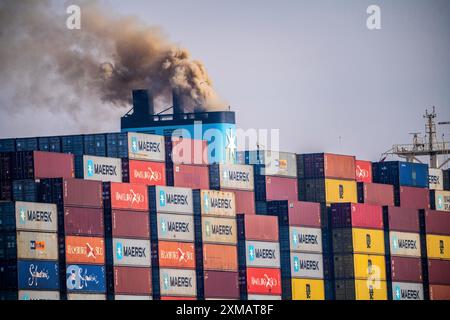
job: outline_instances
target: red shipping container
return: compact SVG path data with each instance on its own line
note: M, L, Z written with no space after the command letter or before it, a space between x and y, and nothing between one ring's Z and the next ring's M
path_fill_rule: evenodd
M103 209L99 208L91 208L69 207L64 207L64 226L66 235L95 236L104 237L104 224Z
M206 140L197 140L185 138L173 137L169 137L169 144L166 144L166 151L168 160L175 164L200 165L209 165L208 156L208 145Z
M128 211L120 210L113 209L111 213L112 223L112 236L115 238L127 238L148 239L150 238L149 217L149 212Z
M209 170L208 166L192 165L173 165L173 179L175 187L182 187L194 189L202 189L209 190Z
M94 181L78 179L64 179L63 183L64 203L65 206L86 207L98 208L102 208L103 204L102 183L98 181Z
M36 179L49 178L74 178L74 156L71 154L59 153L36 151L33 152L34 162L34 175Z
M430 284L429 288L430 296L430 300L450 300L450 286L436 285Z
M236 209L236 213L241 214L252 215L256 214L255 203L255 196L253 191L235 190L221 189L222 191L231 192L235 193Z
M430 210L425 210L424 214L425 216L425 225L427 234L446 235L450 236L450 216L449 212L438 211Z
M148 211L149 207L147 187L146 185L137 184L119 183L114 183L110 183L111 188L110 192L111 200L111 207L114 209L120 209L142 211Z
M266 201L277 200L298 200L298 183L297 179L293 178L277 177L269 176L265 176L266 185L265 183L266 191Z
M347 228L345 227L358 228L383 229L383 222L382 207L378 206L363 204L358 204L345 203L341 204L331 204L331 216L332 226L335 228Z
M151 276L151 268L133 267L114 267L114 286L115 294L123 294L144 295L148 295L152 293Z
M196 298L192 297L186 297L170 296L162 296L161 295L160 300L197 300Z
M301 226L314 227L321 228L321 205L318 203L308 202L294 201L288 203L288 207L289 223L290 226Z
M428 269L429 283L431 284L450 285L450 261L448 260L428 259Z
M377 205L386 206L394 206L395 201L394 200L394 188L392 185L371 183L358 183L358 202L361 203Z
M207 298L237 299L240 299L239 280L238 272L208 271L204 271L204 297Z
M422 266L420 258L416 258L391 256L390 261L391 267L392 281L397 282L422 282Z
M278 233L278 221L277 217L273 216L253 215L241 215L244 220L245 233L246 234L239 234L238 236L246 239L247 240L261 241L276 242L279 240ZM239 232L244 231L244 230L239 230Z
M430 207L429 189L412 187L407 187L401 186L395 188L396 206L400 206L404 208L421 209L429 209Z
M387 227L392 231L410 232L415 233L420 233L419 216L419 211L415 209L411 209L399 207L384 207L383 210L386 217L389 225L385 227Z
M166 186L166 168L165 163L134 160L128 160L129 172L129 183L144 184L150 186Z
M356 160L355 163L356 177L356 181L359 182L371 183L372 181L372 163L369 161Z
M280 269L258 268L247 268L247 277L246 282L247 286L247 290L249 294L258 294L281 295L281 274Z

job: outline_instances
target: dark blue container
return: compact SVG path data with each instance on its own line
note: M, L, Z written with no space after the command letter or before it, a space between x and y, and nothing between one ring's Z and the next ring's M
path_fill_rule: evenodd
M66 280L67 292L86 293L106 293L105 272L105 265L67 265L66 272Z
M12 188L13 186L13 200L16 201L34 202L38 202L38 184L35 180L29 179L25 180L17 180L13 181Z
M110 133L106 135L106 146L107 157L120 158L128 158L128 134L126 133Z
M0 139L0 152L12 152L16 151L16 144L15 139Z
M84 135L84 155L100 156L105 157L106 155L106 135L104 134L94 134L90 135Z
M58 152L56 153L62 152L61 143L61 138L57 136L53 137L40 137L38 138L39 150L41 151L54 152Z
M16 151L35 151L39 150L38 143L38 139L36 138L20 138L16 139Z
M24 290L59 290L59 275L58 262L36 261L23 261L19 260L17 263L18 277L18 288Z
M68 153L82 156L84 153L84 146L83 135L72 135L70 136L65 136L61 137L61 141L62 151L64 153Z
M427 188L429 187L428 174L428 165L424 164L394 161L388 162L378 162L372 164L373 172L373 179L374 183L389 184L396 186L407 186L412 187Z

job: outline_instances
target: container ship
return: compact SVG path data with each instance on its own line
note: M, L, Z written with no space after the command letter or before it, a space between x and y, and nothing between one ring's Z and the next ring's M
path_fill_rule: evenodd
M236 150L236 130L235 113L231 111L185 113L181 99L173 94L173 114L155 113L151 94L146 90L135 90L133 94L133 109L121 118L121 132L44 137L1 139L0 145L0 299L5 300L406 300L450 300L450 198L449 171L410 161L365 161L354 156L323 153L306 154L268 150Z

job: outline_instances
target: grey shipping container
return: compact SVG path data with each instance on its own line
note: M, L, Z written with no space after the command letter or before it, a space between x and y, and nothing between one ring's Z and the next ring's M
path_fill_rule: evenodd
M196 279L196 275L195 270L168 269L167 269L160 269L160 290L161 296L196 296L197 292Z
M157 213L157 220L158 240L170 240L183 241L194 242L194 220L193 216L185 215L165 214Z
M246 263L247 267L257 267L276 268L280 268L280 247L278 242L272 242L250 241L246 241Z
M187 188L166 187L162 186L155 187L150 187L150 194L154 193L150 200L157 203L150 203L150 207L156 208L156 212L161 213L193 214L193 201L192 190Z
M58 291L48 291L28 290L19 290L18 293L18 300L60 300L60 292Z
M412 301L420 300L424 300L424 292L422 283L414 283L396 282L392 282L391 287L392 288L388 288L388 292L390 300L414 300Z
M290 239L290 251L312 252L321 253L322 251L322 232L320 228L295 227L289 227Z
M292 278L307 278L324 279L324 269L323 258L322 254L300 253L294 253L294 252L290 254L291 258L291 274Z
M151 267L151 256L150 241L148 240L127 239L113 238L114 257L113 260L115 266L136 266Z

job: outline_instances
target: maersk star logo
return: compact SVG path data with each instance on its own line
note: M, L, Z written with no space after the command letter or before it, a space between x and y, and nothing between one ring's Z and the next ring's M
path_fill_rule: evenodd
M253 245L249 245L249 259L250 261L254 261L255 257L255 250Z
M89 177L92 177L94 174L94 164L92 160L88 160L87 163L87 173Z
M395 289L395 300L400 300L401 298L401 291L399 286L396 286Z
M22 300L26 300L26 301L30 300L30 296L28 294L24 294L21 299Z
M166 226L166 222L165 219L162 219L160 223L161 223L161 231L164 235L165 234L167 230Z
M209 236L211 235L211 230L210 223L208 222L205 223L206 235Z
M297 272L299 271L300 267L299 258L295 256L294 259L294 271Z
M443 209L444 205L443 197L442 196L438 196L438 198L437 205L438 209Z
M26 212L25 208L20 208L19 213L20 211L20 222L21 224L25 224L26 220Z
M298 235L296 231L293 231L292 235L292 239L294 246L297 246L298 242Z
M164 287L166 290L169 289L170 285L169 280L169 278L167 274L163 274L163 281Z
M162 206L162 207L166 205L166 203L165 192L162 190L160 190L159 199L160 206Z
M132 137L131 142L131 148L133 153L137 153L138 151L138 146L137 139L136 137Z
M208 194L204 194L204 212L207 213L209 212L209 198Z
M116 256L118 260L121 260L123 257L123 248L122 243L118 242L116 245Z
M398 248L398 241L397 236L394 236L393 239L393 248L395 252Z

